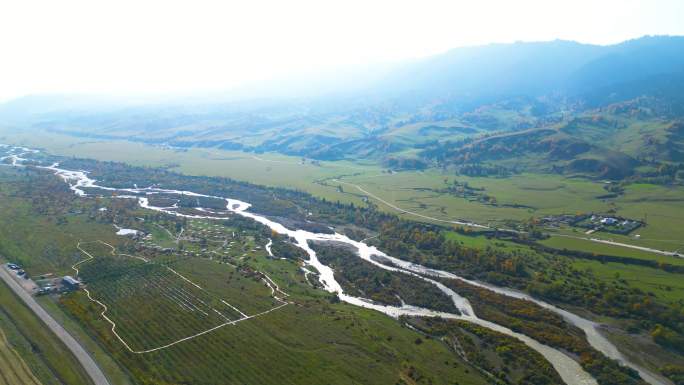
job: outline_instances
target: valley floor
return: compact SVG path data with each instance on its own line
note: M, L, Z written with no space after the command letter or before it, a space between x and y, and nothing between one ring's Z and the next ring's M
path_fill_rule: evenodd
M415 173L415 176L408 173L381 173L370 177L361 175L343 176L334 176L317 180L314 184L327 190L334 188L335 194L338 194L351 197L351 200L359 199L363 202L362 195L368 196L379 201L387 206L388 211L394 211L399 207L403 210L405 210L404 214L408 216L422 215L424 219L430 220L438 217L430 217L434 214L429 211L435 208L423 202L429 201L430 197L420 196L416 198L410 195L414 193L419 194L428 193L446 195L452 194L443 192L438 178L443 177L440 174L427 172L423 173ZM503 198L497 198L497 205L485 204L480 201L475 201L458 197L449 197L455 199L460 202L462 199L467 205L490 206L491 210L507 209L522 210L528 213L538 210L545 212L551 213L559 207L564 207L563 210L573 207L574 202L569 200L574 193L587 194L584 198L601 191L594 191L593 188L600 188L600 186L593 186L596 182L559 179L553 179L548 180L534 175L523 175L520 179L516 179L515 188L526 191L531 191L532 197L527 196L528 201L522 200L520 201L531 204L538 200L539 207L535 207L525 204L519 204L515 207L509 207L505 205L500 207ZM93 320L92 318L94 310L87 302L83 295L78 294L67 298L60 304L66 312L76 315L80 322L86 326L89 330L95 330L100 339L105 339L107 348L113 355L120 364L125 366L129 370L133 370L132 367L136 367L135 372L140 371L144 372L150 369L150 363L136 363L124 352L112 345L107 345L113 343L105 336L107 327L102 322ZM169 248L169 242L171 242L171 247L176 250L182 250L180 242L181 238L185 238L187 244L195 254L188 257L197 257L208 258L207 237L201 232L207 230L196 230L195 237L184 232L187 230L187 225L181 225L180 229L177 227L172 230L165 228L163 222L157 227L161 226L164 231L159 233L153 237L165 237L161 233L168 233L169 239L165 241L167 246L163 247L154 244L160 250ZM265 249L261 252L257 252L256 244L253 248L239 256L239 254L234 254L227 249L223 250L211 250L213 252L223 256L221 260L233 266L244 266L242 262L252 260L247 264L253 266L259 265L263 266L264 261L269 261L269 256L264 253ZM486 187L475 186L481 188L490 193L490 191L499 192L501 197L505 197L508 193L508 199L518 199L516 193L497 184L504 179L489 179L485 178L483 183L487 183ZM127 241L122 243L121 239L110 234L101 238L110 241L105 241L105 245L110 242L115 246L111 246L112 252L116 248L123 247L123 250L131 250L134 245ZM30 259L26 262L38 262L33 268L40 266L43 268L50 266L64 270L68 262L64 261L56 264L54 258L50 258L49 253L44 257L46 265L42 265L37 261L31 261ZM102 293L117 293L121 292L123 296L130 295L125 293L130 289L129 283L123 284L118 282L113 286L107 286ZM268 159L259 156L259 159L254 159L260 162L278 164L285 164L289 167L294 165L284 160L274 158ZM652 254L642 251L643 255L639 254L632 254L625 252L629 257L637 259L641 258L646 260L654 258ZM269 266L268 269L270 271L269 275L276 277L280 274L280 278L273 278L279 280L285 279L287 281L293 277L285 278L282 277L283 270L277 271L273 270L274 266ZM72 245L64 244L60 245L60 247L79 249L79 243L73 244L74 240L73 233L68 236L73 239L66 243L72 243ZM170 372L161 377L167 380L181 380L176 373ZM441 215L446 218L449 218L449 212L445 206L441 206L437 215ZM144 218L144 221L149 222L151 219L148 214L138 211L136 218ZM78 225L83 219L79 215L75 215L73 219L69 218L65 222L72 222ZM191 309L194 305L186 300L181 301L189 311L199 310L195 305L195 310ZM292 280L290 284L285 286L289 293L291 289L295 293L302 289L292 285ZM546 202L540 197L553 194L558 193L557 201L552 198L548 198ZM130 215L124 217L126 221L131 221L135 211L132 207L127 207L126 210L133 210ZM178 357L170 358L170 360L165 367L169 368L172 363L179 364ZM115 207L109 206L105 212L120 212L121 207ZM354 187L362 193L360 196L348 191L347 187ZM138 319L140 316L120 314L126 319ZM353 183L345 187L335 186L335 183L340 183L343 181L346 183ZM182 297L189 297L197 295L187 292L178 294ZM431 186L429 187L407 187L412 185L412 183L418 183L423 186ZM373 184L377 180L386 180L391 181L380 184ZM109 272L117 272L118 266L115 270L107 268L101 271ZM136 248L145 246L149 248L150 244L146 246L144 242L137 244ZM256 233L250 233L253 240L260 237ZM126 276L130 275L129 267L125 267L124 271ZM472 183L480 182L484 179L478 178L473 178ZM197 242L202 242L198 252L197 246L191 246ZM223 247L228 246L228 238L222 242ZM373 186L368 188L364 185L356 184L356 182L361 183L365 183ZM302 273L296 266L290 266L289 269L295 268L293 270ZM504 221L509 227L516 222ZM558 206L554 205L561 201L565 201L564 205ZM187 272L192 276L195 273L193 268ZM423 210L426 214L421 214L412 210ZM188 324L186 319L178 321L182 324ZM410 377L414 375L415 368L410 371ZM552 184L557 183L552 188L547 186L550 182ZM677 299L677 294L673 294L673 297L666 299ZM408 205L411 210L403 209L404 205ZM81 208L74 212L83 212L85 208ZM91 242L96 242L99 238L91 238ZM385 195L379 195L382 193L392 197L390 198L385 198ZM380 192L371 192L371 187ZM209 301L214 299L204 299L199 302ZM342 167L355 167L352 165L343 165ZM191 211L186 213L190 213L190 215L197 215ZM244 232L244 226L238 226ZM308 279L304 276L304 282L308 282ZM98 282L100 278L96 278L93 282ZM173 261L164 260L165 264ZM302 277L298 277L299 282L302 282ZM95 261L97 258L89 254ZM447 184L443 179L441 184ZM120 261L114 261L116 266ZM333 308L338 307L333 302ZM193 343L189 341L188 343L189 347ZM351 179L354 183L346 182ZM415 181L412 180L414 177L419 180ZM92 213L93 207L91 205L90 209ZM144 261L146 257L140 256ZM217 349L216 354L221 355ZM24 203L17 202L20 206ZM618 271L621 267L614 268ZM268 319L273 319L269 314ZM236 237L234 231L232 237ZM287 309L283 309L283 312L287 312ZM165 210L156 210L158 211L165 212ZM129 224L124 227L130 227L130 222ZM323 272L319 269L318 274ZM660 256L664 258L673 258L671 257L666 257ZM539 194L537 199L535 194ZM112 273L115 278L116 273ZM241 290L245 290L243 285ZM103 212L102 216L107 215ZM295 165L299 167L304 165ZM650 222L647 228L651 226ZM273 230L278 227L272 227ZM155 234L153 231L149 234ZM79 236L75 238L82 239ZM103 255L108 253L99 253ZM125 255L120 252L119 255ZM469 220L468 217L463 219ZM91 215L90 220L92 220L92 214ZM267 265L271 265L270 261ZM243 270L240 274L244 274ZM335 314L334 310L331 314ZM262 323L260 321L254 323ZM92 205L92 202L87 204ZM17 210L17 207L12 208ZM91 233L94 230L90 229ZM403 376L408 374L401 374ZM116 199L111 201L117 201ZM155 207L153 204L151 207ZM15 232L17 229L13 229ZM462 371L460 374L463 375Z
M623 194L613 199L605 199L604 182L545 174L521 174L505 178L457 176L437 170L391 172L372 162L359 163L346 161L303 162L302 158L277 154L259 154L203 148L177 149L123 141L119 142L88 140L58 134L2 136L0 131L0 141L41 148L57 155L81 157L139 165L165 168L187 174L227 177L262 185L297 189L328 200L365 205L367 197L381 209L410 219L437 223L462 222L475 223L492 227L515 228L522 222L550 215L585 213L609 213L639 220L646 220L646 225L628 236L596 232L590 236L561 229L561 233L589 239L593 238L673 253L680 251L684 254L684 186L630 185ZM473 195L451 192L445 188L455 181L466 184L478 191ZM548 229L552 235L556 229Z

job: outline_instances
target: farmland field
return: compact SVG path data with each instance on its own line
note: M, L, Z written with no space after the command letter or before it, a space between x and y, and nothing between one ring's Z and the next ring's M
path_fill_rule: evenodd
M58 338L49 331L44 325L14 294L4 283L0 283L0 350L3 357L0 361L1 374L0 381L9 381L10 385L38 384L47 385L90 385L91 381L76 359L70 353ZM9 374L9 366L21 377L19 382Z
M120 254L111 255L100 243L88 243L80 246L86 255L94 258L79 265L80 275L88 284L88 291L93 298L107 306L107 316L116 327L116 332L127 347L136 352L148 351L168 346L182 340L228 325L234 325L241 320L275 308L286 303L272 298L257 288L265 286L257 275L243 284L240 291L230 292L222 291L221 296L213 294L202 287L204 281L194 282L175 270L177 264L188 265L187 261L176 261L167 259L162 263L140 259L130 255ZM234 298L242 298L241 305L236 307ZM253 295L249 289L254 288L258 293ZM249 304L248 310L242 303Z
M22 358L18 354L9 343L1 328L0 331L0 385L41 385L40 381L36 378Z
M132 354L113 336L108 323L98 316L100 310L82 293L74 293L62 299L62 307L93 331L116 359L134 373L134 377L152 376L157 381L179 382L186 381L199 384L224 383L332 383L346 383L351 378L359 382L382 382L391 378L403 378L416 371L438 383L438 378L462 378L473 384L485 383L463 366L456 363L450 351L439 342L427 340L419 346L414 344L416 335L408 329L394 327L396 322L372 311L359 310L342 304L331 304L323 293L312 291L293 262L269 260L259 253L248 260L259 268L265 267L269 276L289 293L295 303L255 318L217 329L170 347L143 354ZM202 287L201 291L184 281L169 279L175 277L160 270L161 264L149 269L142 260L119 260L111 255L111 249L98 242L82 245L96 259L79 265L94 299L105 292L113 320L124 319L123 323L116 323L123 335L126 326L131 327L134 343L166 342L181 331L197 326L193 319L200 319L205 327L209 327L208 316L196 314L207 309L203 305L219 294L250 316L275 304L269 289L259 280L236 271L231 265L207 258L176 258L160 255L159 260ZM169 291L173 287L183 288L182 299L165 297L166 291L176 295L178 290ZM113 293L124 299L134 294L133 303L118 302ZM161 276L166 280L162 290L149 282L159 282ZM138 285L151 293L131 292ZM358 365L367 365L368 371L358 373ZM89 262L92 270L102 276L90 275L87 271ZM117 273L125 270L125 279L117 279ZM146 329L153 326L159 330L149 333ZM193 312L181 306L196 306ZM426 357L443 357L434 362ZM312 371L310 364L320 369Z
M122 349L120 344L108 337L108 326L89 315L83 314L82 322L97 331L112 354L138 377L170 382L190 382L194 384L233 383L268 384L318 384L322 382L333 384L346 384L350 381L362 383L384 383L406 376L410 367L440 384L443 378L460 378L466 383L485 384L474 372L456 360L447 347L437 341L427 340L418 346L413 342L418 336L410 330L396 327L395 321L371 311L361 311L345 305L329 305L326 300L301 301L298 306L286 306L281 310L232 327L225 327L169 349L134 356ZM79 295L68 300L64 306L77 314L89 306L84 296Z

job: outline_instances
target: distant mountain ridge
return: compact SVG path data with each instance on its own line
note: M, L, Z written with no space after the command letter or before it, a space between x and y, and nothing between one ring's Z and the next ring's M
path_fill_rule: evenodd
M556 172L585 171L597 176L627 177L648 160L650 167L659 167L657 162L679 162L684 149L680 126L684 110L684 36L649 36L603 47L567 41L498 44L454 49L445 53L388 67L378 76L366 77L342 91L306 98L264 98L244 100L226 99L171 99L151 105L76 96L41 96L27 97L0 105L0 130L43 130L84 138L129 140L182 147L209 147L260 152L272 151L324 160L367 158L378 159L393 167L446 166L471 162L519 163L531 168L537 162ZM496 151L513 147L515 151Z
M540 97L552 93L577 97L594 90L660 75L680 73L684 71L684 37L646 37L608 46L599 46L561 40L546 42L501 44L455 49L445 53L410 64L390 75L379 88L386 87L396 93L411 92L433 97L446 96L488 102L503 98L522 96Z

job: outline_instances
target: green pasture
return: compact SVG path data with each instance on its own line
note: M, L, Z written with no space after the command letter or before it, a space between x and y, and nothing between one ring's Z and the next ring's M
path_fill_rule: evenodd
M605 193L600 183L578 179L570 179L554 175L522 174L507 178L476 178L443 173L436 170L424 172L411 171L370 176L346 177L344 181L359 185L364 189L403 209L446 220L464 219L481 223L502 224L506 219L525 220L533 216L556 213L570 213L607 210L608 205L594 197ZM471 187L484 188L482 192L495 198L498 206L491 205L436 191L446 188L445 177L450 184L455 180L468 183ZM350 186L344 186L345 190L356 191Z
M684 282L682 274L671 273L660 269L611 262L603 263L596 261L577 259L573 262L573 266L579 269L591 269L596 276L609 282L617 278L625 280L632 287L639 288L645 292L654 294L659 300L663 300L667 302L673 302L680 301L684 296Z
M4 140L12 144L41 148L54 155L79 157L107 161L118 161L138 166L164 167L190 175L221 176L263 185L283 187L305 191L329 199L347 202L359 200L315 183L316 180L357 173L375 173L381 171L379 166L371 164L361 164L345 161L312 163L307 160L302 165L302 158L271 153L265 154L255 154L236 151L227 151L209 148L194 148L182 150L127 141L111 141L75 138L70 136L48 133L39 135L16 134Z
M666 250L684 250L684 188L652 185L628 185L624 194L615 199L603 200L596 197L606 194L602 182L547 174L521 174L506 178L495 178L458 176L437 170L384 173L379 165L354 163L346 161L321 163L320 167L309 162L302 163L300 158L276 154L258 154L210 149L177 150L124 141L118 142L79 139L63 135L47 134L43 135L20 135L10 138L11 142L40 147L58 155L87 157L96 159L122 161L137 165L170 167L184 173L196 175L219 175L266 185L299 189L327 199L362 204L363 193L352 186L334 182L334 178L357 185L397 207L441 220L463 220L496 226L512 226L511 221L520 221L552 214L614 211L618 215L634 219L645 219L647 224L633 233L631 237L599 232L591 236ZM446 188L445 177L449 184L456 180L477 188L484 188L483 193L496 198L496 206L436 191ZM415 220L430 220L409 214L402 214L381 202L375 201L381 209ZM589 250L597 250L598 244L577 242L568 249L587 244ZM625 249L619 255L642 255L641 252ZM652 129L644 125L643 130Z
M625 257L656 261L676 265L684 265L684 258L672 257L640 250L600 243L587 240L556 236L539 241L541 244L558 249L564 249L582 251L592 253Z

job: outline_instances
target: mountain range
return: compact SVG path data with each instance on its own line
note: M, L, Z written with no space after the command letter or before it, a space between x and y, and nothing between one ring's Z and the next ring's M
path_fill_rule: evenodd
M343 90L301 96L292 84L292 98L263 93L244 100L233 98L174 99L144 104L74 96L28 96L0 105L3 128L17 130L45 130L78 137L130 140L181 147L209 147L260 152L271 151L323 160L370 158L378 160L393 168L437 167L462 169L465 165L495 172L514 172L531 168L549 172L578 173L604 178L663 177L656 170L674 166L667 179L675 182L684 158L684 96L684 36L648 36L613 45L599 46L568 41L526 42L459 48L432 57L397 63L369 76L362 73Z

